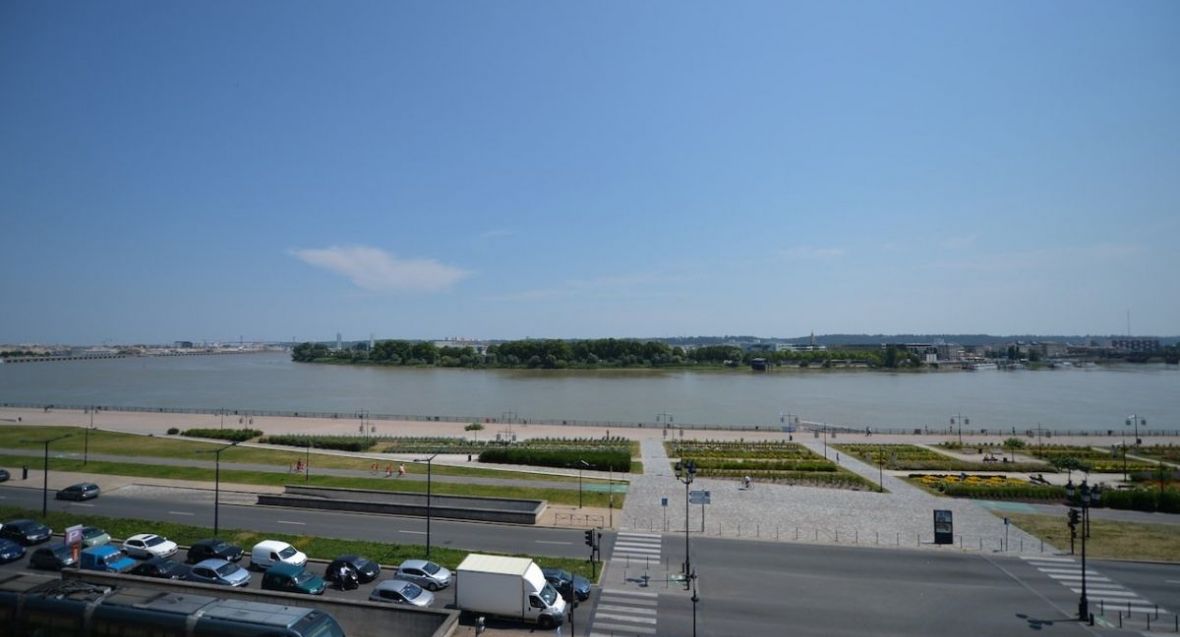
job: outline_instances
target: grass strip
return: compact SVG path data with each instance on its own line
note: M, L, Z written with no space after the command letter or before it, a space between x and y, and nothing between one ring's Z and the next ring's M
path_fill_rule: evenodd
M283 472L248 471L222 468L221 483L281 486L288 484L339 487L418 493L426 493L428 481L315 475L314 467L307 482L301 476ZM141 463L125 463L93 460L84 465L80 459L50 457L49 464L50 471L81 472L96 474L211 482L215 479L215 470L210 468L146 464L151 460L146 458ZM579 490L568 489L525 487L510 485L493 485L432 481L431 492L441 495L497 497L523 499L543 499L552 504L575 505L579 502ZM610 501L610 493L583 490L583 506L607 508ZM23 464L40 466L41 462L30 463L30 457L14 456L0 456L0 463L12 466ZM615 508L622 508L626 495L615 494Z
M219 537L239 546L248 552L253 545L266 538L288 542L312 558L327 560L346 554L360 554L385 566L395 567L407 559L425 557L425 545L395 544L382 542L338 539L315 536L251 531L239 529L222 529ZM152 532L184 545L213 536L211 528L167 522L129 519L71 513L51 512L43 519L37 511L8 506L0 506L0 519L29 518L40 520L59 533L69 526L80 524L99 527L105 530L114 538L125 538L137 533ZM513 556L530 558L546 567L559 567L589 578L591 574L590 565L585 559L538 556L519 553ZM454 570L470 551L460 549L432 546L430 559Z
M1091 558L1180 562L1180 525L1114 521L1091 518L1091 534L1087 541L1087 556ZM1013 524L1059 548L1068 548L1070 540L1066 517L1034 514L1005 513ZM1077 549L1080 553L1080 538L1077 538Z
M147 457L197 459L208 463L212 457L208 452L225 446L215 443L97 430L91 430L87 437L82 427L6 426L0 429L0 449L43 449L41 441L68 434L71 436L52 443L50 453L82 453L88 447L89 452L95 454L127 455L130 450L134 450L134 455ZM287 467L307 459L305 450L276 448L240 447L227 448L221 455L222 462L250 463ZM486 468L458 466L435 463L432 470L436 475L486 477L572 483L577 481L577 476L556 475L543 472L510 471ZM375 452L369 457L355 457L346 455L317 453L313 450L311 455L312 467L369 471L375 461L383 471L385 465L398 462L390 458L379 458ZM423 463L406 462L409 471L425 473L427 466ZM606 484L606 480L586 478L585 482L599 482ZM33 464L32 459L27 457L18 464Z

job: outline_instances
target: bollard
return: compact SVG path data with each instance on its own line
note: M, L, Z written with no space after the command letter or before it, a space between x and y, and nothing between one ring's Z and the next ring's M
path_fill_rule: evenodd
M1146 629L1147 631L1151 631L1151 622L1152 618L1150 614L1146 614Z
M983 547L983 539L981 536L979 539L979 549L982 553Z
M1118 627L1121 629L1123 626L1123 617L1121 609L1118 614Z
M739 522L737 525L737 536L740 537L741 537L741 525Z
M1020 538L1020 551L1023 552L1023 538Z
M758 523L756 523L756 537L760 537L760 522Z
M875 544L878 544L879 546L879 531L875 531Z
M898 531L896 534L895 540L895 544L896 546L900 546L900 534Z
M1099 600L1099 604L1100 612L1099 614L1104 616L1105 614L1104 604L1104 600Z
M839 544L839 541L838 528L834 530L834 535L835 543Z
M799 537L799 528L797 527L795 527L795 541L798 541Z
M858 544L859 542L859 529L855 529L854 532L854 544Z
M1154 604L1155 615L1154 619L1158 620L1159 616L1159 611L1158 604Z
M815 529L815 541L818 542L818 529Z

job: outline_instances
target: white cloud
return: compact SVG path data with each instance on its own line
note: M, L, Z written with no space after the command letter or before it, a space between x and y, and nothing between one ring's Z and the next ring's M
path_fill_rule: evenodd
M292 255L309 264L348 277L357 287L378 292L407 291L441 291L469 276L470 272L429 259L399 259L392 254L379 249L365 246L333 246L328 248L293 250Z
M798 260L829 260L839 258L844 256L845 252L842 248L803 246L796 246L782 251L781 254L786 258Z

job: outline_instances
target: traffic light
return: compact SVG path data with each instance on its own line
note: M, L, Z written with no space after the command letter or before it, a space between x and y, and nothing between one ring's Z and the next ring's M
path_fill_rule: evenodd
M1068 524L1071 531L1071 535L1076 535L1076 528L1080 521L1079 510L1070 508L1068 512Z
M594 548L595 544L594 530L590 529L584 531L585 541L585 545Z

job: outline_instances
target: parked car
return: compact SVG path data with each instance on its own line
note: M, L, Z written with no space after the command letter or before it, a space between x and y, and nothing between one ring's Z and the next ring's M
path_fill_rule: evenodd
M218 538L211 538L197 541L191 545L187 553L187 562L194 564L210 559L217 558L237 563L243 557L243 549Z
M252 578L248 570L232 562L219 558L211 558L201 561L192 567L185 579L189 581L211 584L239 587L248 586Z
M29 519L17 519L8 521L0 525L0 538L13 540L23 545L28 546L48 541L53 533L48 526Z
M6 481L10 479L10 473L5 469L0 468L0 482Z
M282 563L302 567L307 563L307 556L286 542L271 540L263 540L253 547L251 553L251 568L264 571L273 565Z
M12 540L4 539L0 539L0 563L6 563L14 561L24 556L26 551L23 545Z
M168 557L176 553L178 548L176 543L154 534L136 534L126 539L123 544L123 550L130 556L139 558L162 557Z
M96 498L100 495L100 489L98 485L93 483L80 483L71 485L56 492L56 499L61 500L72 500L79 501Z
M57 543L36 549L29 558L29 567L45 570L58 570L76 565L70 547L63 543Z
M126 573L136 566L136 562L121 551L115 545L107 544L81 550L80 558L80 567L85 570L90 570L103 572Z
M436 591L451 585L452 575L448 569L430 561L418 559L411 559L403 562L396 571L394 578L413 582L430 591Z
M282 563L278 563L268 568L263 576L261 587L266 590L270 590L317 595L323 594L327 584L323 579L300 566Z
M187 566L171 560L164 558L153 557L137 565L129 571L130 574L141 576L173 580L184 579L191 569Z
M380 565L373 561L358 555L344 555L336 558L326 569L324 578L328 581L336 583L341 565L346 565L356 573L360 583L367 583L373 581L381 573Z
M82 528L82 545L86 548L106 544L110 542L111 538L107 532L101 528L88 526Z
M543 568L542 571L546 580L568 601L572 601L572 595L576 595L578 601L584 601L589 598L591 590L591 584L586 578L573 574L563 569L551 568Z
M369 597L369 601L374 601L405 604L421 607L428 607L434 602L434 594L423 589L415 583L394 578L383 581L376 586Z

